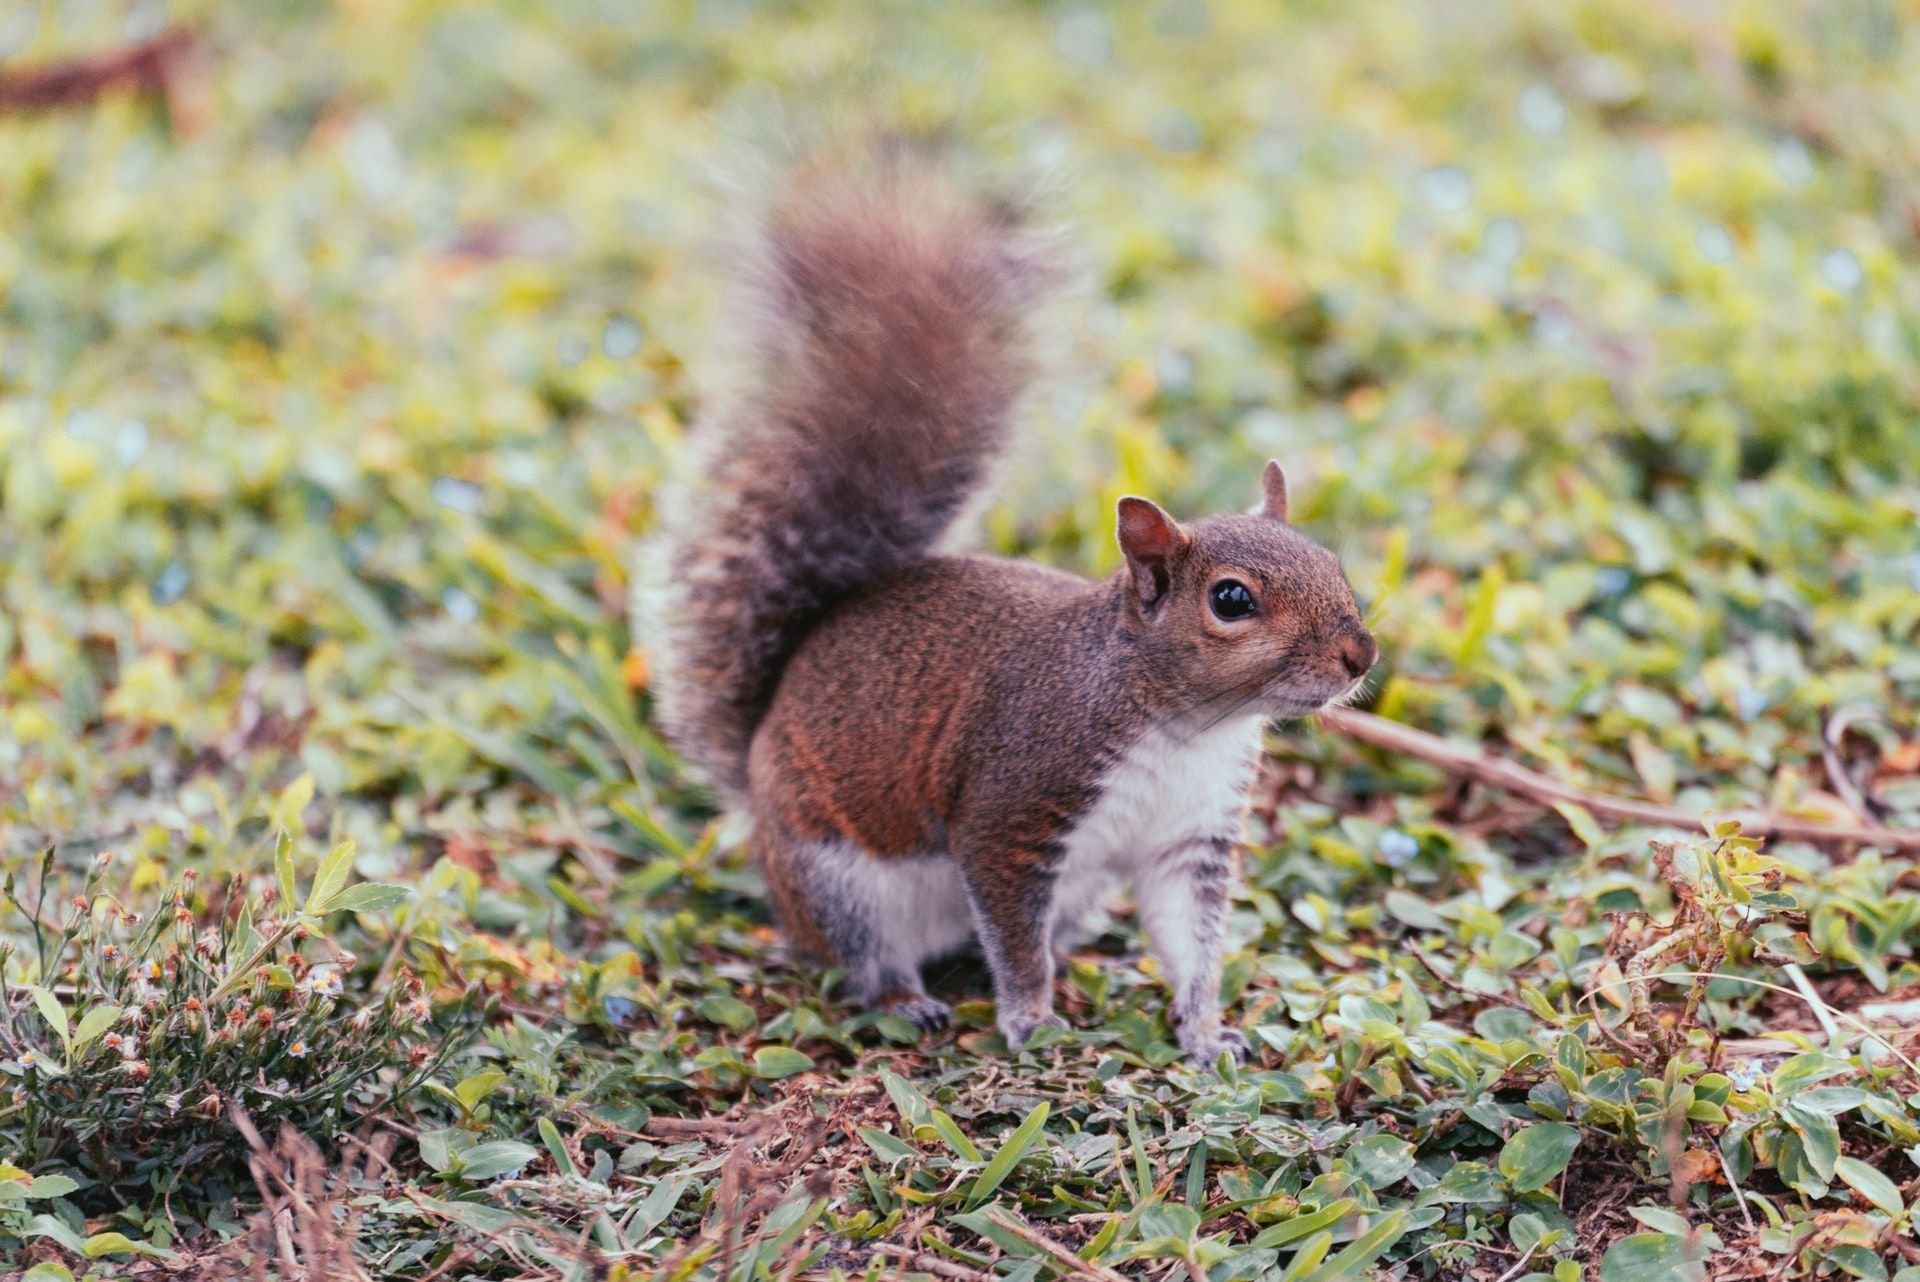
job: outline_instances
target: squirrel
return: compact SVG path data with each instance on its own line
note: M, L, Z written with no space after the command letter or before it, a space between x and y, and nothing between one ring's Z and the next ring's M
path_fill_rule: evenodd
M655 707L669 741L753 820L750 840L784 936L797 952L843 969L858 1001L936 1032L952 1012L924 987L921 965L977 941L991 973L999 1030L1016 1050L1041 1026L1064 1026L1053 1005L1054 970L1082 924L1128 884L1171 996L1170 1024L1194 1063L1247 1055L1244 1034L1223 1024L1219 997L1223 926L1248 787L1268 720L1303 716L1356 694L1379 653L1336 557L1289 525L1287 483L1278 463L1266 464L1257 510L1181 522L1142 496L1118 500L1115 531L1124 565L1102 582L1028 562L945 552L955 527L986 491L1034 372L1033 314L1066 276L1021 202L972 190L925 144L898 141L855 163L800 162L783 177L760 217L739 329L742 385L703 413L689 435L697 479L662 501L657 535L642 560L669 576L636 611L651 653Z

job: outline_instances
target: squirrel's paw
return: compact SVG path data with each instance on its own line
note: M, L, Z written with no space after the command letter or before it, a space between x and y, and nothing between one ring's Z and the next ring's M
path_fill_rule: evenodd
M900 1017L912 1022L924 1033L933 1033L947 1028L951 1021L951 1009L950 1004L923 993L899 998L886 1004L881 1008L884 1013Z
M1050 1011L1040 1015L1024 1014L1011 1014L1003 1016L1000 1021L1001 1031L1010 1048L1016 1050L1023 1048L1035 1031L1041 1027L1068 1028L1066 1021L1057 1014Z
M1182 1031L1179 1041L1188 1058L1196 1067L1213 1068L1222 1052L1228 1053L1236 1064L1244 1063L1249 1055L1249 1042L1240 1029L1229 1027L1216 1027L1211 1029L1197 1030L1190 1035Z

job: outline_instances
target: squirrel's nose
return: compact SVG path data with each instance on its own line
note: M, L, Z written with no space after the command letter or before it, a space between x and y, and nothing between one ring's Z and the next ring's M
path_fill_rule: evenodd
M1351 633L1344 637L1339 648L1340 657L1350 677L1359 678L1371 669L1378 656L1377 644L1368 632Z

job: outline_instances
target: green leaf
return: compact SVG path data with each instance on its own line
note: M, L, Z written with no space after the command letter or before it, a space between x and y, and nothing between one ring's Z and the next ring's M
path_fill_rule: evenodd
M542 1117L537 1120L537 1130L557 1169L565 1175L579 1177L579 1170L565 1144L562 1136L554 1122L548 1118Z
M653 845L668 854L678 857L687 854L686 843L662 827L654 817L625 799L613 802L610 807L613 812L633 825Z
M1575 802L1553 802L1553 808L1562 815L1575 835L1590 851L1604 843L1605 834L1589 810Z
M816 1066L815 1061L803 1052L789 1046L767 1045L756 1050L753 1059L753 1075L763 1079L781 1079L811 1070Z
M72 1050L75 1056L111 1027L124 1013L118 1006L96 1006L88 1011L81 1019L80 1023L72 1038Z
M1539 1214L1523 1213L1514 1216L1508 1221L1507 1230L1515 1247L1525 1253L1538 1247L1550 1247L1564 1236L1564 1230L1548 1228L1544 1219Z
M54 1262L43 1262L33 1266L20 1276L19 1282L74 1282L73 1275L64 1265Z
M1139 1195L1145 1197L1154 1186L1152 1168L1144 1138L1139 1127L1137 1112L1133 1104L1129 1104L1126 1119L1129 1144L1134 1164Z
M1200 1214L1189 1206L1157 1200L1142 1209L1136 1224L1137 1232L1143 1243L1157 1247L1156 1253L1165 1253L1169 1244L1174 1255L1182 1255L1198 1233L1201 1222Z
M58 1036L66 1053L66 1057L70 1062L72 1054L71 1030L67 1013L55 995L44 987L35 985L28 988L34 1003L42 1016Z
M475 1073L463 1079L453 1089L453 1094L464 1112L470 1113L506 1080L507 1074L499 1070L488 1069Z
M1601 1263L1599 1274L1600 1282L1704 1282L1707 1276L1705 1269L1694 1259L1685 1239L1676 1235L1663 1233L1640 1233L1620 1239L1607 1252Z
M1299 1282L1310 1277L1329 1253L1333 1245L1333 1234L1324 1233L1302 1244L1295 1253L1293 1261L1281 1276L1280 1282Z
M1312 1275L1316 1282L1338 1282L1363 1276L1366 1267L1392 1247L1406 1232L1407 1210L1399 1210L1387 1215L1357 1238Z
M968 1207L978 1206L1000 1186L1027 1151L1037 1140L1050 1111L1050 1105L1043 1100L1028 1115L983 1169L968 1195Z
M282 791L272 804L271 819L283 833L301 828L301 816L311 802L315 792L315 778L310 772L303 772ZM294 901L290 890L284 901L290 909Z
M914 1085L898 1075L883 1069L879 1074L882 1084L895 1106L902 1120L910 1126L929 1123L933 1109L929 1100Z
M85 1241L63 1221L50 1214L40 1213L30 1218L24 1227L18 1231L21 1237L49 1237L77 1255L85 1255Z
M1353 1145L1345 1155L1360 1181L1376 1192L1398 1182L1411 1172L1415 1164L1415 1153L1413 1144L1396 1136L1381 1134L1372 1136Z
M1835 1175L1837 1162L1841 1154L1841 1139L1835 1119L1828 1114L1802 1110L1790 1103L1781 1109L1781 1115L1801 1141L1807 1161L1822 1182L1830 1181Z
M1488 947L1488 958L1503 973L1513 970L1538 955L1542 950L1541 944L1530 936L1514 931L1504 931L1494 937Z
M340 891L325 906L325 912L348 912L369 914L388 910L406 902L412 897L412 891L406 887L387 883L367 882L353 885Z
M454 1143L463 1138L464 1132L455 1127L424 1130L420 1133L418 1143L421 1159L435 1172L444 1173L451 1169L457 1161ZM429 1083L443 1093L452 1095L436 1083Z
M333 900L345 885L356 855L356 846L351 838L337 844L322 861L310 889L304 911L308 916L319 916L328 911Z
M1504 1147L1498 1160L1499 1169L1517 1192L1531 1192L1542 1188L1565 1170L1580 1142L1581 1133L1578 1127L1557 1123L1542 1123L1526 1127L1514 1135Z
M703 999L695 1005L695 1011L701 1018L738 1032L744 1032L754 1027L759 1021L752 1007L737 998L724 994L714 994Z
M662 1178L635 1211L633 1220L627 1227L629 1241L642 1240L671 1213L688 1187L695 1182L692 1175L679 1175Z
M1499 1176L1483 1162L1472 1160L1454 1162L1437 1185L1422 1191L1421 1203L1450 1202L1483 1205L1497 1204L1508 1200Z
M1823 1198L1828 1194L1828 1177L1821 1175L1813 1166L1808 1156L1803 1138L1798 1132L1790 1130L1775 1137L1773 1158L1775 1168L1782 1181L1805 1196L1816 1199Z
M1822 1053L1810 1052L1791 1057L1775 1068L1771 1075L1772 1088L1777 1095L1789 1094L1826 1078L1850 1071L1846 1062Z
M537 1150L524 1143L510 1140L485 1142L474 1146L459 1156L458 1173L461 1178L470 1182L484 1181L522 1169L538 1155Z
M1807 1113L1817 1113L1832 1117L1863 1105L1868 1097L1863 1089L1847 1086L1822 1086L1795 1092L1787 1105L1794 1110Z
M1634 1219L1654 1232L1685 1237L1691 1230L1691 1225L1687 1218L1669 1207L1651 1206L1638 1206L1629 1208L1629 1213Z
M83 1244L82 1254L89 1258L98 1258L109 1255L137 1254L165 1259L175 1258L174 1253L148 1243L136 1241L119 1232L103 1232L88 1237Z
M933 1108L929 1116L930 1125L963 1160L976 1163L984 1160L984 1154L960 1129L946 1112Z
M856 1132L878 1158L889 1163L905 1159L916 1159L921 1156L919 1151L891 1134L874 1128L862 1127Z
M413 1197L415 1203L483 1237L494 1238L517 1228L525 1228L528 1222L518 1215L479 1203L441 1200L416 1193Z
M295 865L292 852L292 839L288 828L282 826L278 832L275 845L274 863L276 878L282 903L290 910L296 902L297 886ZM311 776L305 774L304 778L311 786Z
M36 1199L48 1199L69 1196L78 1190L79 1186L72 1178L58 1174L48 1174L33 1177L27 1196Z
M1387 890L1383 898L1383 906L1389 914L1403 923L1417 930L1438 931L1446 929L1446 921L1428 902L1403 890L1395 888Z
M1885 1174L1864 1162L1849 1156L1841 1156L1836 1160L1834 1170L1840 1179L1878 1209L1895 1218L1903 1214L1905 1207L1898 1186Z
M1888 1282L1888 1274L1879 1254L1874 1248L1857 1243L1842 1243L1827 1245L1823 1252L1826 1261L1837 1265L1845 1274L1871 1282Z
M1349 1198L1336 1201L1315 1212L1297 1215L1266 1228L1253 1239L1249 1245L1255 1248L1280 1247L1307 1237L1321 1230L1330 1228L1358 1208L1357 1201Z

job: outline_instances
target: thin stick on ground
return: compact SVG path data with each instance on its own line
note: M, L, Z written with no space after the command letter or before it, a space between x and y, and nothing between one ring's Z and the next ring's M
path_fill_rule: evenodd
M1018 1220L1006 1212L996 1209L987 1213L990 1221L1043 1252L1053 1263L1067 1270L1069 1276L1106 1282L1125 1282L1124 1277L1108 1267L1083 1259L1068 1248Z
M1510 1282L1520 1276L1528 1263L1533 1257L1538 1249L1540 1243L1536 1242L1528 1246L1517 1262L1499 1276L1496 1282Z
M1329 708L1317 715L1324 726L1359 742L1421 760L1454 774L1545 804L1572 803L1600 816L1622 821L1677 827L1691 832L1700 830L1702 815L1686 808L1636 800L1578 788L1480 750L1375 715L1344 708ZM1746 835L1829 845L1870 845L1889 850L1920 851L1920 829L1898 829L1870 824L1832 824L1755 808L1716 813L1717 819L1738 821Z
M143 42L112 51L0 73L0 112L39 111L85 106L110 93L125 91L170 93L177 77L196 54L196 37L186 28L172 27Z

